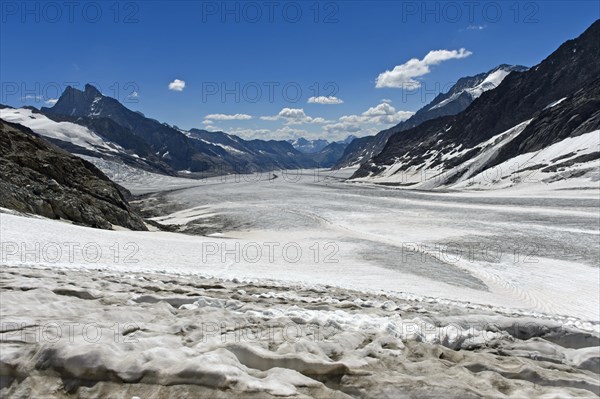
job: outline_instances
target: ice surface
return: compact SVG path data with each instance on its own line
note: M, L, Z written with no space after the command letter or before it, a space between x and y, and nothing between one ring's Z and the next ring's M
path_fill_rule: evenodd
M150 196L140 203L141 207L156 207L160 202L165 216L155 217L159 222L186 228L201 226L206 237L163 232L100 231L48 220L1 214L2 241L44 246L57 242L96 243L103 249L100 257L91 264L81 254L75 261L64 255L50 265L67 267L78 262L83 266L205 275L223 278L265 279L312 284L328 284L346 288L404 294L532 312L571 316L590 321L598 320L600 304L597 282L600 278L598 238L598 198L553 198L549 196L532 198L492 197L403 191L345 183L336 176L304 171L274 180L256 175L204 181L199 186ZM108 248L118 242L122 253L131 253L136 263L114 263L114 252ZM6 256L2 263L13 265L29 264L19 249L14 255Z
M159 231L142 232L97 230L0 209L0 368L2 397L40 397L55 393L77 397L432 397L587 397L600 395L600 336L599 199L596 191L548 190L536 185L536 196L523 191L429 192L398 190L344 180L354 171L285 171L274 180L267 174L232 176L195 180L155 175L107 161L96 162L118 182L144 198L134 201L134 206L157 214L153 220L192 234L202 227L202 236ZM572 145L580 149L595 145L584 137Z
M2 397L45 396L49 393L82 397L329 397L483 397L588 397L599 394L598 367L598 332L582 330L558 319L496 314L489 309L466 308L437 302L404 299L326 287L226 281L189 276L106 270L87 270L74 266L68 270L34 267L4 267L0 272L2 329L0 333L0 369L3 376ZM80 298L61 290L74 285L81 292L102 292L99 297ZM195 297L194 303L182 306L168 298Z

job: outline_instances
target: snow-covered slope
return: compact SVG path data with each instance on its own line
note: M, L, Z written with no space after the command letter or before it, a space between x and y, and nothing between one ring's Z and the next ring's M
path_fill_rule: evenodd
M432 190L441 188L466 190L501 189L522 187L530 189L532 185L544 186L548 189L579 188L598 188L600 179L599 157L600 151L600 129L575 137L569 137L540 150L521 154L496 165L490 165L502 148L520 135L532 120L522 123L472 148L464 149L459 145L443 152L432 150L426 153L425 161L417 165L411 165L411 157L407 154L391 165L386 166L377 175L354 179L358 182L369 182L416 189ZM458 159L471 151L476 151L477 155L449 169L444 168L439 161L451 163L453 159Z
M0 118L12 123L17 123L27 127L36 133L47 138L59 140L68 143L99 153L114 152L124 151L122 147L106 140L84 126L69 122L55 122L39 112L34 112L30 109L21 108L21 109L4 108L0 110Z
M65 117L47 116L34 109L28 108L15 109L7 107L0 109L0 119L25 126L52 143L75 155L110 160L151 172L171 175L176 174L144 141L134 135L127 129L106 118L100 119L94 119L79 117Z
M478 82L481 78L473 81L474 85L471 87L465 87L455 91L451 96L441 101L430 108L431 110L441 108L458 99L463 93L467 93L471 98L473 100L479 97L486 91L491 90L497 87L507 75L513 71L516 67L514 68L507 66L501 66L491 71L487 74L483 75L484 79L479 83ZM518 70L522 70L523 68L519 66Z
M495 166L489 170L485 170L467 178L460 179L453 187L459 189L467 188L472 189L503 188L518 186L545 185L556 188L583 188L598 189L600 180L600 168L598 155L600 151L600 129L577 137L569 137L559 142L540 150L519 155Z

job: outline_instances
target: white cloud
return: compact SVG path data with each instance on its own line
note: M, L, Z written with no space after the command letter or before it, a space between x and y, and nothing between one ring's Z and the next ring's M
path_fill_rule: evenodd
M168 85L169 90L178 91L183 91L183 88L184 90L186 84L185 81L177 79L176 79Z
M210 114L205 116L205 119L210 120L246 120L252 119L252 116L247 114L241 114L237 113L239 114Z
M401 88L410 90L419 88L421 84L416 78L423 76L430 73L430 66L437 65L444 61L452 59L459 59L468 57L473 53L463 48L457 50L432 50L422 59L413 58L403 64L395 66L392 70L388 70L380 74L376 80L376 88Z
M282 140L303 137L308 139L325 138L331 141L345 139L350 133L359 136L371 135L407 119L415 113L408 111L397 110L388 102L382 102L356 115L345 115L332 122L320 117L312 117L306 114L305 110L301 108L283 108L275 115L256 118L265 121L279 121L274 128L266 128L262 126L223 126L215 127L213 121L220 126L219 122L238 119L231 115L216 114L206 115L204 122L204 128L208 130L221 130L248 139L271 139Z
M275 121L279 119L279 116L275 115L276 116L261 116L260 119L262 120L271 121Z
M372 122L379 123L379 124L396 123L403 121L411 117L415 113L410 111L396 111L395 108L388 103L383 103L371 108L361 114L363 117Z
M487 25L469 25L467 28L467 30L482 30L487 28Z
M277 115L273 116L261 116L260 119L268 121L285 120L287 125L314 123L318 124L327 123L328 121L323 118L319 117L314 118L307 115L303 109L299 108L283 108Z
M40 95L26 95L22 97L21 98L22 101L30 100L34 100L37 102L44 100L42 99L44 98Z
M284 108L279 112L278 116L282 118L293 120L304 120L309 117L306 115L304 110L303 109L291 108Z
M393 106L388 103L382 102L359 114L342 116L337 121L328 121L321 117L314 118L307 115L302 108L283 108L277 115L260 117L261 120L274 121L281 121L285 123L278 128L270 129L259 127L216 127L211 124L213 118L205 120L205 130L222 130L228 133L237 135L246 139L272 139L281 140L302 137L309 139L326 138L330 140L340 140L346 138L350 133L359 136L371 135L407 119L414 114L413 112L396 110ZM300 124L313 125L305 128ZM323 128L318 128L317 124L321 124Z
M323 96L313 97L315 96L308 98L308 103L323 104L340 104L344 103L344 101L334 96Z
M343 133L341 132L350 133L355 133L364 129L360 124L351 122L353 121L346 120L341 122L330 124L324 126L324 130L328 133Z
M390 99L381 99L381 102L384 103L392 103L392 100Z
M415 113L410 111L398 111L388 103L383 102L373 107L371 107L360 115L348 115L340 117L338 122L325 125L324 130L329 133L353 133L362 132L367 134L371 134L375 133L385 126L394 125L411 117Z
M374 107L370 107L367 111L363 112L362 116L373 117L388 115L395 113L395 110L393 106L392 106L388 103L381 103Z
M50 98L46 100L45 103L49 105L53 105L57 103L58 101L58 99L54 98Z

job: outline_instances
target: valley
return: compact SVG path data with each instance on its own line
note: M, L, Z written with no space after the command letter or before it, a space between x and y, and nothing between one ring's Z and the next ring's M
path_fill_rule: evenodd
M27 9L18 24L16 4L3 17L1 44L3 77L0 110L0 398L320 398L600 398L600 36L600 21L585 3L543 2L555 21L519 24L518 20L466 25L448 21L400 23L392 11L416 11L417 3L385 2L386 9L363 2L340 2L352 23L337 21L338 3L328 2L313 20L283 27L226 20L235 10L213 4L201 25L189 19L199 12L197 2L144 2L145 22L116 27L119 21L62 25L26 24ZM235 90L262 80L278 87L285 80L299 92L297 98L245 101ZM54 97L27 90L32 86L59 88ZM108 97L95 78L116 94ZM104 84L120 77L126 84Z

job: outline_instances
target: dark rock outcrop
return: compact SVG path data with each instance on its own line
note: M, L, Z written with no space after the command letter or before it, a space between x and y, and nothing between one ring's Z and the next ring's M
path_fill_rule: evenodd
M143 220L132 212L120 188L112 182L99 170L87 161L72 155L49 143L25 127L0 120L0 206L22 212L35 214L54 219L65 219L81 225L110 230L114 224L134 230L147 230Z

